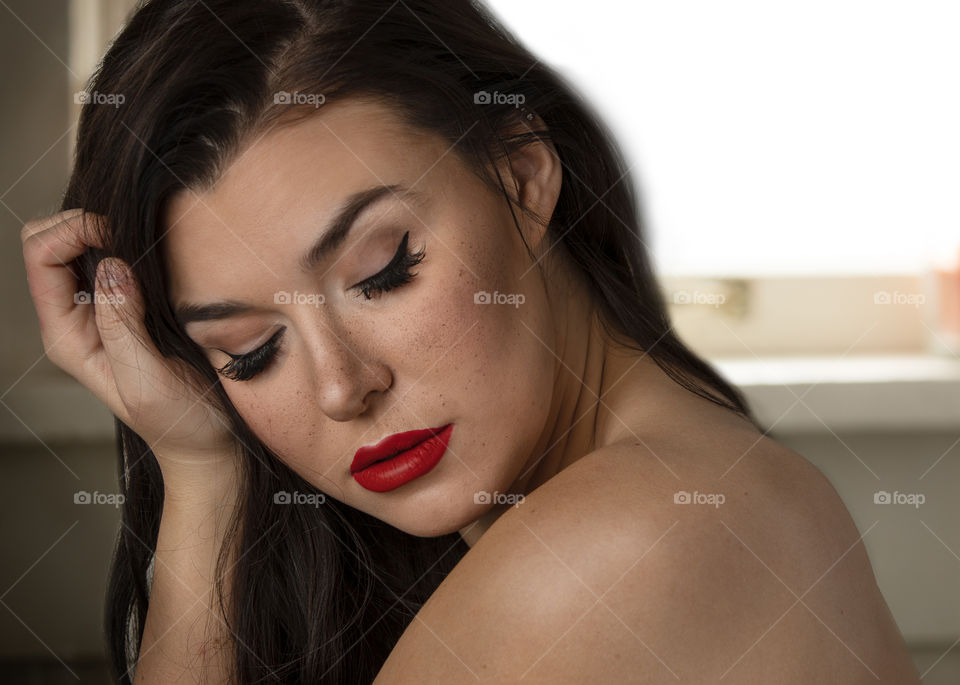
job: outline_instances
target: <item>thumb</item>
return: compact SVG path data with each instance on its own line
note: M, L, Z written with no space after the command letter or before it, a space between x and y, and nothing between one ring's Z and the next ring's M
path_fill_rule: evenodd
M137 329L142 327L142 302L131 282L132 278L129 269L122 260L114 258L104 258L97 264L95 301L96 321L102 342L111 360L125 358L126 350L132 341L130 336L140 333Z
M144 381L155 383L163 379L166 374L158 352L154 350L146 331L143 314L144 308L142 299L128 267L121 259L105 258L98 263L96 272L95 319L103 347L103 352L119 397L126 409L132 413L134 420L144 408Z

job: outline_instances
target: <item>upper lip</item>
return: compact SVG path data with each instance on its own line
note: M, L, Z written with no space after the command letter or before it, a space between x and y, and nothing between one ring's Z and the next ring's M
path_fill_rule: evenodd
M359 447L355 455L350 468L350 472L354 473L367 467L375 462L390 458L423 442L444 429L446 425L440 427L403 432L387 436L375 445Z

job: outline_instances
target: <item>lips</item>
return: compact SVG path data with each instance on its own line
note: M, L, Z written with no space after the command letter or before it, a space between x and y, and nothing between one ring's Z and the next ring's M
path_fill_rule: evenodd
M398 488L407 483L426 475L438 465L447 449L453 427L452 423L443 427L410 432L391 436L372 447L365 447L358 451L351 469L352 478L362 487L373 492L382 493Z
M436 428L410 431L387 436L375 445L358 448L350 468L351 475L376 463L393 457L400 453L410 449L427 440L444 430L447 425Z

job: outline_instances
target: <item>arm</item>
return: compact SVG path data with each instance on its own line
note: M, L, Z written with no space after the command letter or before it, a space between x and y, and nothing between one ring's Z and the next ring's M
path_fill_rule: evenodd
M200 487L177 487L165 481L165 497L157 544L147 616L135 674L135 683L223 683L228 681L233 641L227 631L214 586L215 564L222 545L226 528L237 506L235 475L227 478L213 474L195 474L194 483L213 484ZM232 553L227 563L227 570L232 566ZM229 599L229 584L224 585ZM225 467L219 473L230 473Z
M152 343L144 322L145 304L133 270L119 258L101 259L96 268L93 297L84 291L71 264L92 247L102 250L110 231L103 217L78 208L28 222L21 231L25 267L46 357L89 389L113 414L151 446L163 475L165 497L154 567L154 576L136 677L138 682L179 682L184 670L192 682L204 675L221 682L229 656L212 646L231 643L216 632L222 627L211 590L216 557L235 504L234 438L220 409L206 398L208 386L186 363L163 357Z

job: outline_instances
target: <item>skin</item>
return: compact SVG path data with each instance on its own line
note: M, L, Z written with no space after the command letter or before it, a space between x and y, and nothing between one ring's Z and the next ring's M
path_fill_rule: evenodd
M209 192L182 192L169 204L165 249L175 305L229 299L251 304L251 311L228 320L190 323L187 329L217 367L258 346L282 325L287 327L279 357L251 381L223 381L229 397L260 439L303 477L325 493L417 536L460 532L472 549L439 587L398 642L376 683L539 682L547 683L715 681L727 672L738 683L795 682L918 683L897 629L879 592L857 529L830 484L805 459L760 434L750 423L675 384L648 356L617 344L599 328L584 283L559 248L546 248L543 225L523 217L521 228L543 270L533 267L502 196L488 190L441 140L403 125L390 109L373 101L349 100L326 105L317 115L254 140ZM455 423L447 453L433 471L388 493L370 492L354 481L348 470L355 450L393 433L448 424ZM376 205L362 215L343 248L308 274L298 271L297 262L347 195L383 183L411 185L418 193ZM516 198L545 218L552 214L564 176L551 145L532 145L501 168ZM411 250L427 249L412 282L367 301L350 287L385 267L407 229ZM728 494L723 508L674 504L677 490ZM478 291L524 294L522 306L474 303ZM324 304L274 304L274 292L322 293ZM475 503L477 491L526 495L519 506ZM810 592L775 629L765 632L808 587Z
M546 282L527 254L503 198L489 191L442 142L403 126L386 106L351 100L333 105L301 124L269 133L250 145L209 193L182 192L170 202L164 248L171 273L171 296L175 305L228 299L248 303L256 309L228 320L188 323L187 330L217 368L230 360L223 350L237 355L255 349L283 324L287 327L280 355L266 371L248 381L223 380L228 396L258 436L297 472L325 493L414 535L431 536L460 530L471 544L504 508L474 502L477 491L525 494L609 438L596 433L596 427L616 429L612 411L595 403L605 359L608 386L621 379L609 399L622 417L621 400L660 372L649 359L608 358L602 342L586 334L587 302L580 292L570 295L568 269L556 266L559 249L549 251L541 262L557 282ZM354 481L348 470L355 451L393 433L445 425L455 423L447 454L429 474L388 493L369 492ZM415 187L417 199L393 197L362 214L343 248L308 275L295 266L345 197L354 192L385 183ZM552 213L562 181L561 167L543 145L514 163L523 185L521 200L548 217ZM367 301L350 287L385 267L408 229L410 250L427 249L411 283ZM523 305L475 304L474 292L523 293ZM324 304L274 304L274 292L322 293ZM529 220L522 225L531 247L539 249L544 228Z
M678 420L685 432L658 433L659 427L639 432L644 444L628 441L586 455L532 493L522 506L504 513L438 587L400 639L375 680L375 685L426 683L672 683L676 682L805 685L809 683L918 685L920 681L896 625L875 582L861 537L836 493L822 475L798 455L768 439L758 442L748 431L722 428L707 411ZM727 495L722 506L674 504L673 496L679 489ZM749 453L722 479L717 477L749 449Z

